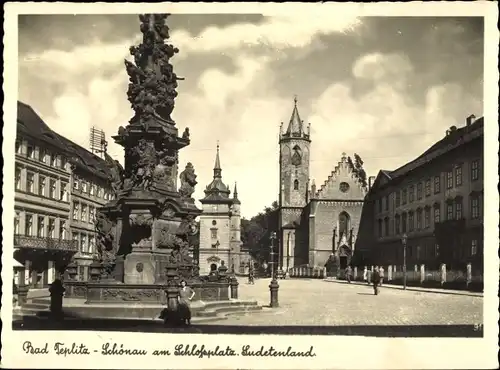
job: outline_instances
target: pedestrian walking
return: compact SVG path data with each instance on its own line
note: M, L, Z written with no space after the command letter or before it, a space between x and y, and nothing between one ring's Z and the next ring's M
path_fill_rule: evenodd
M379 270L380 280L380 284L378 285L382 286L384 278L384 268L381 266L380 266Z
M352 269L350 265L348 266L347 267L345 271L347 281L350 285L351 281L352 273Z
M254 283L254 271L252 267L249 268L248 283L253 285Z
M368 271L367 266L364 267L363 276L363 280L366 282L368 282Z
M378 295L379 293L380 275L379 269L377 266L374 270L372 277L374 292L375 295Z

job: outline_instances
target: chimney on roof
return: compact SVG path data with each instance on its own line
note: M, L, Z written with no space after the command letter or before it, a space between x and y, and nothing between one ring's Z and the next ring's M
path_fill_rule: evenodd
M472 114L466 118L466 126L470 126L471 124L475 122L476 118L477 117L473 114Z
M368 190L370 190L376 178L375 176L370 176L368 180Z

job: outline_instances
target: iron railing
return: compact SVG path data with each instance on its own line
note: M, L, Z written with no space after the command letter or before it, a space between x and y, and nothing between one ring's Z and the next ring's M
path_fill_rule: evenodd
M17 248L45 249L52 250L68 251L73 252L78 252L78 241L74 240L59 239L47 237L40 237L21 235L14 235L14 246Z

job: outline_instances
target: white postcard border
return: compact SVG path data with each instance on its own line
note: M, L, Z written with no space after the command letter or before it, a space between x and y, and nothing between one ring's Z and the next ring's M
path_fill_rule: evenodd
M12 283L4 284L2 300L2 365L7 367L60 368L122 368L126 369L183 368L250 368L261 369L378 368L383 369L424 368L493 368L497 366L498 308L498 274L499 269L498 250L498 166L498 73L497 66L499 33L496 25L498 10L495 2L443 2L314 4L216 3L107 4L43 3L6 3L4 25L4 115L3 142L4 176L2 221L3 227L2 282L12 282L13 209L14 189L9 180L14 178L14 145L18 83L17 78L17 14L50 14L79 13L94 14L162 12L177 13L239 13L288 14L300 12L304 16L318 16L329 11L351 13L366 16L485 16L484 112L485 122L485 174L484 189L486 197L485 208L484 258L486 262L484 276L484 338L463 339L453 338L377 338L341 336L233 335L203 335L103 332L13 331L10 323L12 319ZM245 343L256 347L273 345L285 349L290 345L299 350L307 350L312 344L316 356L312 358L228 357L197 358L193 357L109 356L93 353L87 356L27 355L22 351L22 342L28 339L34 343L57 342L81 342L98 351L104 342L121 343L127 348L141 347L149 350L171 348L176 344L198 344L212 348L217 344L224 348L228 345L239 350Z

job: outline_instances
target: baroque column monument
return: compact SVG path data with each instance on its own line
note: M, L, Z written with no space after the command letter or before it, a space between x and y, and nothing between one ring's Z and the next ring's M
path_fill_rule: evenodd
M165 42L169 37L169 29L166 24L167 14L145 14L139 16L143 38L140 44L130 48L130 53L134 58L134 63L124 60L129 80L127 95L134 112L127 126L119 127L117 135L112 138L124 148L125 156L124 168L116 161L107 156L107 161L113 174L111 179L115 195L114 199L98 211L96 226L99 235L98 248L101 266L100 284L155 285L165 285L169 302L177 297L177 287L180 279L185 279L190 283L198 280L198 262L195 257L197 249L196 240L197 229L195 219L201 212L195 205L192 196L197 181L193 166L190 162L179 175L180 183L178 185L178 152L190 143L188 128L180 135L172 116L176 95L177 81L182 79L175 74L169 60L178 52L177 48ZM122 294L110 289L92 292L89 285L88 297L95 301L104 299L103 295ZM135 289L135 300L142 300Z

